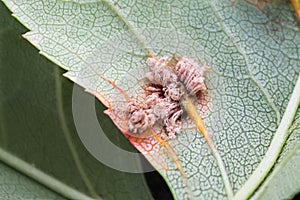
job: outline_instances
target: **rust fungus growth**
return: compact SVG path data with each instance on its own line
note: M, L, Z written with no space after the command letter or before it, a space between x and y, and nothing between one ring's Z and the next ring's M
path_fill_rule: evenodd
M172 139L181 131L182 125L183 113L187 111L184 109L185 99L190 99L190 97L194 100L193 104L197 105L197 103L202 102L207 93L207 89L204 82L205 78L205 72L209 69L200 63L186 57L182 57L178 59L170 58L166 56L159 58L151 55L147 60L147 64L149 68L149 72L146 73L146 83L142 86L146 97L138 101L136 100L131 100L128 104L127 112L128 124L128 133L133 136L140 137L140 135L148 136L152 134L143 134L151 129L155 132L160 134L163 139Z
M90 91L93 94L107 106L109 109L105 111L117 126L135 147L145 154L149 153L156 144L166 148L167 153L174 162L184 181L186 191L189 199L191 199L191 189L187 181L187 177L179 160L171 145L168 144L167 140L176 137L176 134L180 133L183 127L182 125L184 120L192 121L203 136L217 161L223 179L225 184L225 188L229 198L233 198L233 192L222 159L217 150L213 142L199 113L201 113L201 108L207 106L207 88L205 84L205 74L210 69L203 64L186 57L177 58L164 56L159 58L151 54L146 62L149 70L145 75L145 81L142 86L142 93L138 93L135 96L129 97L126 92L119 87L113 82L101 76L102 79L111 85L123 95L125 99L120 105L116 99L116 104L112 105L106 98L99 93ZM152 160L156 158L149 154ZM145 147L150 146L150 149Z
M205 84L205 74L210 69L203 64L186 57L177 58L164 56L159 58L151 54L146 62L149 70L145 75L141 93L137 91L136 95L129 96L124 90L119 87L115 83L100 75L100 77L118 91L124 98L124 100L116 100L111 102L98 92L89 91L105 104L108 108L105 112L132 144L144 154L150 153L157 144L166 149L168 155L174 162L183 179L188 198L186 199L191 199L192 191L187 181L187 177L179 160L172 146L168 144L167 140L175 138L176 134L180 133L183 128L183 122L193 122L193 128L196 126L203 136L215 156L218 156L216 149L199 114L202 108L207 106L207 88ZM156 160L151 154L147 154L154 160ZM144 146L152 146L148 149Z

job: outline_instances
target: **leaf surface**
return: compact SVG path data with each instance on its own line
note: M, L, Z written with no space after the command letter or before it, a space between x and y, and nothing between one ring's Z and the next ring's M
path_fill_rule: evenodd
M104 81L103 77L113 82L131 97L141 90L140 83L148 69L145 62L148 56L148 50L159 56L168 55L187 56L205 63L212 69L207 78L210 100L210 113L205 119L205 123L212 136L224 164L221 166L212 155L200 133L195 130L184 130L173 140L167 142L175 152L176 159L167 150L157 143L146 147L136 143L135 146L140 150L146 149L150 154L145 155L164 176L169 183L176 198L180 199L189 197L199 199L226 199L229 193L224 189L230 187L240 198L246 198L257 188L268 171L261 174L255 171L257 167L269 169L275 161L278 155L269 151L280 152L288 132L289 124L293 119L294 115L287 116L287 121L281 121L284 113L295 112L298 106L298 99L291 98L292 91L299 92L299 87L294 90L300 71L300 31L290 6L282 3L273 8L267 7L263 12L244 2L240 2L234 6L228 1L204 1L200 3L196 1L120 1L116 2L106 1L17 1L6 0L5 2L15 15L30 31L23 36L39 49L41 53L68 71L66 76L83 87L101 94L102 101L106 106L117 105L120 100L125 101L124 97L111 83ZM186 180L175 163L177 157L187 177ZM221 168L225 169L228 180L221 176ZM272 162L263 161L265 154ZM251 188L244 187L250 179ZM289 101L295 103L286 110Z
M74 120L72 116L72 96L73 84L62 76L63 71L39 54L34 47L21 37L27 30L14 19L3 3L0 3L0 112L0 160L19 171L17 172L1 165L0 176L0 197L8 199L64 199L62 195L68 199L91 199L98 196L98 199L152 199L142 174L131 174L114 170L102 164L90 155L78 137L74 124ZM124 136L116 139L115 135L122 135L116 130L111 127L115 127L102 112L104 108L101 104L97 103L98 115L104 125L103 129L113 138L114 142L126 149L134 150ZM135 165L140 166L140 160L135 160ZM84 96L91 96L80 89ZM20 171L27 176L21 175ZM62 196L55 194L59 192Z
M45 188L34 181L16 171L2 163L0 165L1 172L0 175L0 189L1 187L0 193L2 200L19 199L25 198L30 199L44 199L61 200L65 199L60 196L46 188Z
M300 125L299 114L294 122L289 131L290 135L277 162L274 169L253 197L253 199L291 199L295 194L299 193L300 188L299 187L299 180L298 176L299 172L299 137Z

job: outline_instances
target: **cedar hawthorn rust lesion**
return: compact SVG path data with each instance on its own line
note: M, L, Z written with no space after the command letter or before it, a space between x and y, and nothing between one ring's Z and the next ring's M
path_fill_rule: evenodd
M174 149L168 144L167 140L176 137L176 134L181 133L183 120L189 119L194 122L211 147L213 145L208 135L204 124L199 114L199 107L196 105L204 105L207 101L207 88L205 84L205 74L210 69L203 64L186 57L177 58L164 56L159 58L151 54L146 62L149 70L145 75L144 81L142 84L143 93L138 93L137 95L129 97L127 93L119 87L113 82L101 76L100 77L120 93L125 98L125 104L114 104L106 99L108 110L105 111L110 117L116 125L135 147L143 153L148 155L153 160L160 164L149 152L154 151L153 147L164 147L168 156L172 159L182 178L187 195L187 199L191 199L192 192L189 186L186 175ZM97 93L92 93L102 101L104 97ZM162 167L165 171L169 170L163 166ZM150 147L150 149L145 148L145 145Z
M145 92L145 97L137 101L133 100L129 102L127 111L128 117L128 132L133 136L139 137L141 134L146 132L150 129L152 129L164 139L173 139L181 130L182 126L182 122L184 119L184 112L186 112L182 102L187 98L192 99L194 104L203 103L207 94L207 89L205 83L205 74L209 68L200 63L186 57L177 58L165 56L159 58L151 54L146 62L149 68L149 72L146 73L146 82L142 87Z
M158 58L151 53L146 62L149 70L145 75L144 81L142 84L143 94L140 93L134 96L129 97L129 95L112 81L100 76L105 81L111 85L114 89L118 90L120 94L124 96L126 102L122 104L116 104L106 103L108 110L104 112L108 114L113 121L122 132L127 135L139 138L145 138L157 134L164 140L175 138L178 133L182 130L182 122L189 120L195 121L195 114L201 118L198 113L202 107L207 107L207 88L205 84L205 76L209 68L203 64L193 60L184 56L179 58L165 56ZM92 92L99 100L103 101L103 97L98 93ZM193 106L188 105L193 103Z

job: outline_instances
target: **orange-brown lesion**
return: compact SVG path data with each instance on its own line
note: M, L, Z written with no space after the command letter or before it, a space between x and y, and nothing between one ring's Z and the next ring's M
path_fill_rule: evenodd
M293 7L295 11L298 21L300 22L300 1L298 0L290 0Z
M202 134L204 138L207 138L207 132L202 118L199 114L199 105L203 107L208 108L207 91L202 91L191 96L187 91L185 97L180 100L184 106L187 113L192 120L196 125L196 126ZM110 116L110 117L122 132L125 135L129 135L129 138L133 137L140 138L146 138L156 134L152 127L148 128L145 132L137 134L133 134L129 133L128 124L128 119L124 119L120 118L113 108L116 105L112 105L111 102L98 92L90 92L94 94L102 103L103 101L108 109L104 112ZM108 83L121 93L129 104L132 101L125 91L112 81L101 75L99 75L104 81ZM178 62L179 59L174 56L168 61L167 66L174 68L174 63ZM149 57L156 58L158 59L153 53L149 53ZM143 88L146 95L148 91ZM164 144L163 146L167 146L165 144L160 141L160 143ZM196 108L195 104L199 104Z
M186 98L182 100L182 103L185 109L185 110L190 118L195 122L197 128L201 133L204 138L207 138L208 136L208 132L202 118L199 114L196 107L195 106L193 101L190 97L186 97Z
M162 158L154 156L153 153L154 152L158 151L154 147L158 145L159 149L164 148L166 149L166 155L173 160L175 166L179 172L182 178L186 179L187 177L180 162L180 161L173 148L164 140L153 130L151 130L151 137L141 138L135 137L131 135L126 135L126 136L131 143L143 154L148 157L157 164L158 167L162 170L166 172L171 170L162 162ZM146 148L146 146L150 147L152 148Z
M267 3L271 3L275 1L273 0L246 0L244 1L254 6L258 9L262 11L265 7ZM300 0L290 0L290 2L295 12L297 18L300 23L300 2L299 2ZM233 0L233 5L234 5L240 0Z
M117 122L118 114L113 112L112 106L108 99L105 99L101 93L97 92L93 92L89 91L94 95L101 101L105 100L105 103L108 109L105 111L124 135L141 153L145 154L153 160L161 169L165 171L169 171L169 168L164 165L159 158L157 158L150 153L153 151L157 151L153 148L157 145L166 149L166 153L173 161L182 178L187 179L187 177L184 171L179 159L174 150L168 143L168 142L161 138L160 135L155 132L152 127L148 128L145 132L137 135L134 135L128 132L128 129L126 125L127 121L128 120L124 120L125 125L121 125L121 124ZM126 97L124 98L130 103L130 97L120 88L113 82L109 80L104 77L100 77L104 80L110 84ZM145 146L149 146L150 144L151 148L147 149L146 150Z
M246 0L246 2L256 7L260 10L262 11L267 3L270 3L270 0Z
M194 104L192 99L189 97L187 97L182 100L182 103L188 115L191 119L196 125L197 129L199 130L203 137L206 141L208 145L211 149L212 151L216 151L215 145L214 145L210 135L208 131L207 130L206 126L204 123L203 119L198 112Z
M119 113L116 113L113 108L116 105L112 105L111 102L98 92L93 93L100 101L104 102L108 109L105 113L108 114L113 121L133 145L139 148L147 154L147 150L142 148L145 143L147 146L148 139L149 137L153 138L160 147L165 147L166 151L169 156L174 162L178 169L182 177L186 177L180 162L175 152L168 142L164 140L160 134L156 133L152 127L150 127L142 133L136 134L130 134L128 126L128 119L122 119L118 117ZM199 114L199 108L196 108L195 104L196 102L200 104L206 108L208 106L207 101L207 92L205 86L205 91L201 91L199 93L191 94L185 87L185 96L179 101L184 105L184 109L195 124L205 139L209 142L209 137L204 123L201 116ZM131 98L127 94L126 92L119 87L113 81L109 80L103 76L100 76L101 78L112 86L122 94L127 102L128 103L132 102ZM180 59L173 56L173 58L169 59L166 66L171 68L175 71L175 65ZM153 53L149 53L149 57L158 60L158 59ZM147 95L147 86L146 89L144 87L145 94ZM152 151L154 150L149 150L148 153ZM188 70L187 68L183 70Z
M157 134L156 133L153 135L155 139L159 142L160 146L165 147L167 150L168 154L173 160L176 166L182 177L187 178L187 177L180 162L178 157L172 147L164 140Z
M243 0L246 2L254 6L260 10L262 11L265 5L265 4L269 2L269 0ZM240 0L232 0L232 5L236 5Z

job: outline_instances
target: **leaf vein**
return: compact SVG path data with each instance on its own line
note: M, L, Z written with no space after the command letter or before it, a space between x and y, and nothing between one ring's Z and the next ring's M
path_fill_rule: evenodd
M263 95L273 111L274 111L276 115L276 119L278 126L280 123L281 116L278 109L275 105L271 98L269 93L265 90L261 84L253 75L253 74L249 68L250 65L245 52L238 44L232 36L231 31L227 28L220 15L218 15L217 10L215 6L214 0L210 0L209 2L215 16L219 22L222 28L222 30L228 37L232 43L236 48L239 53L241 54L245 61L247 67L247 71L251 79L255 85L256 85Z

